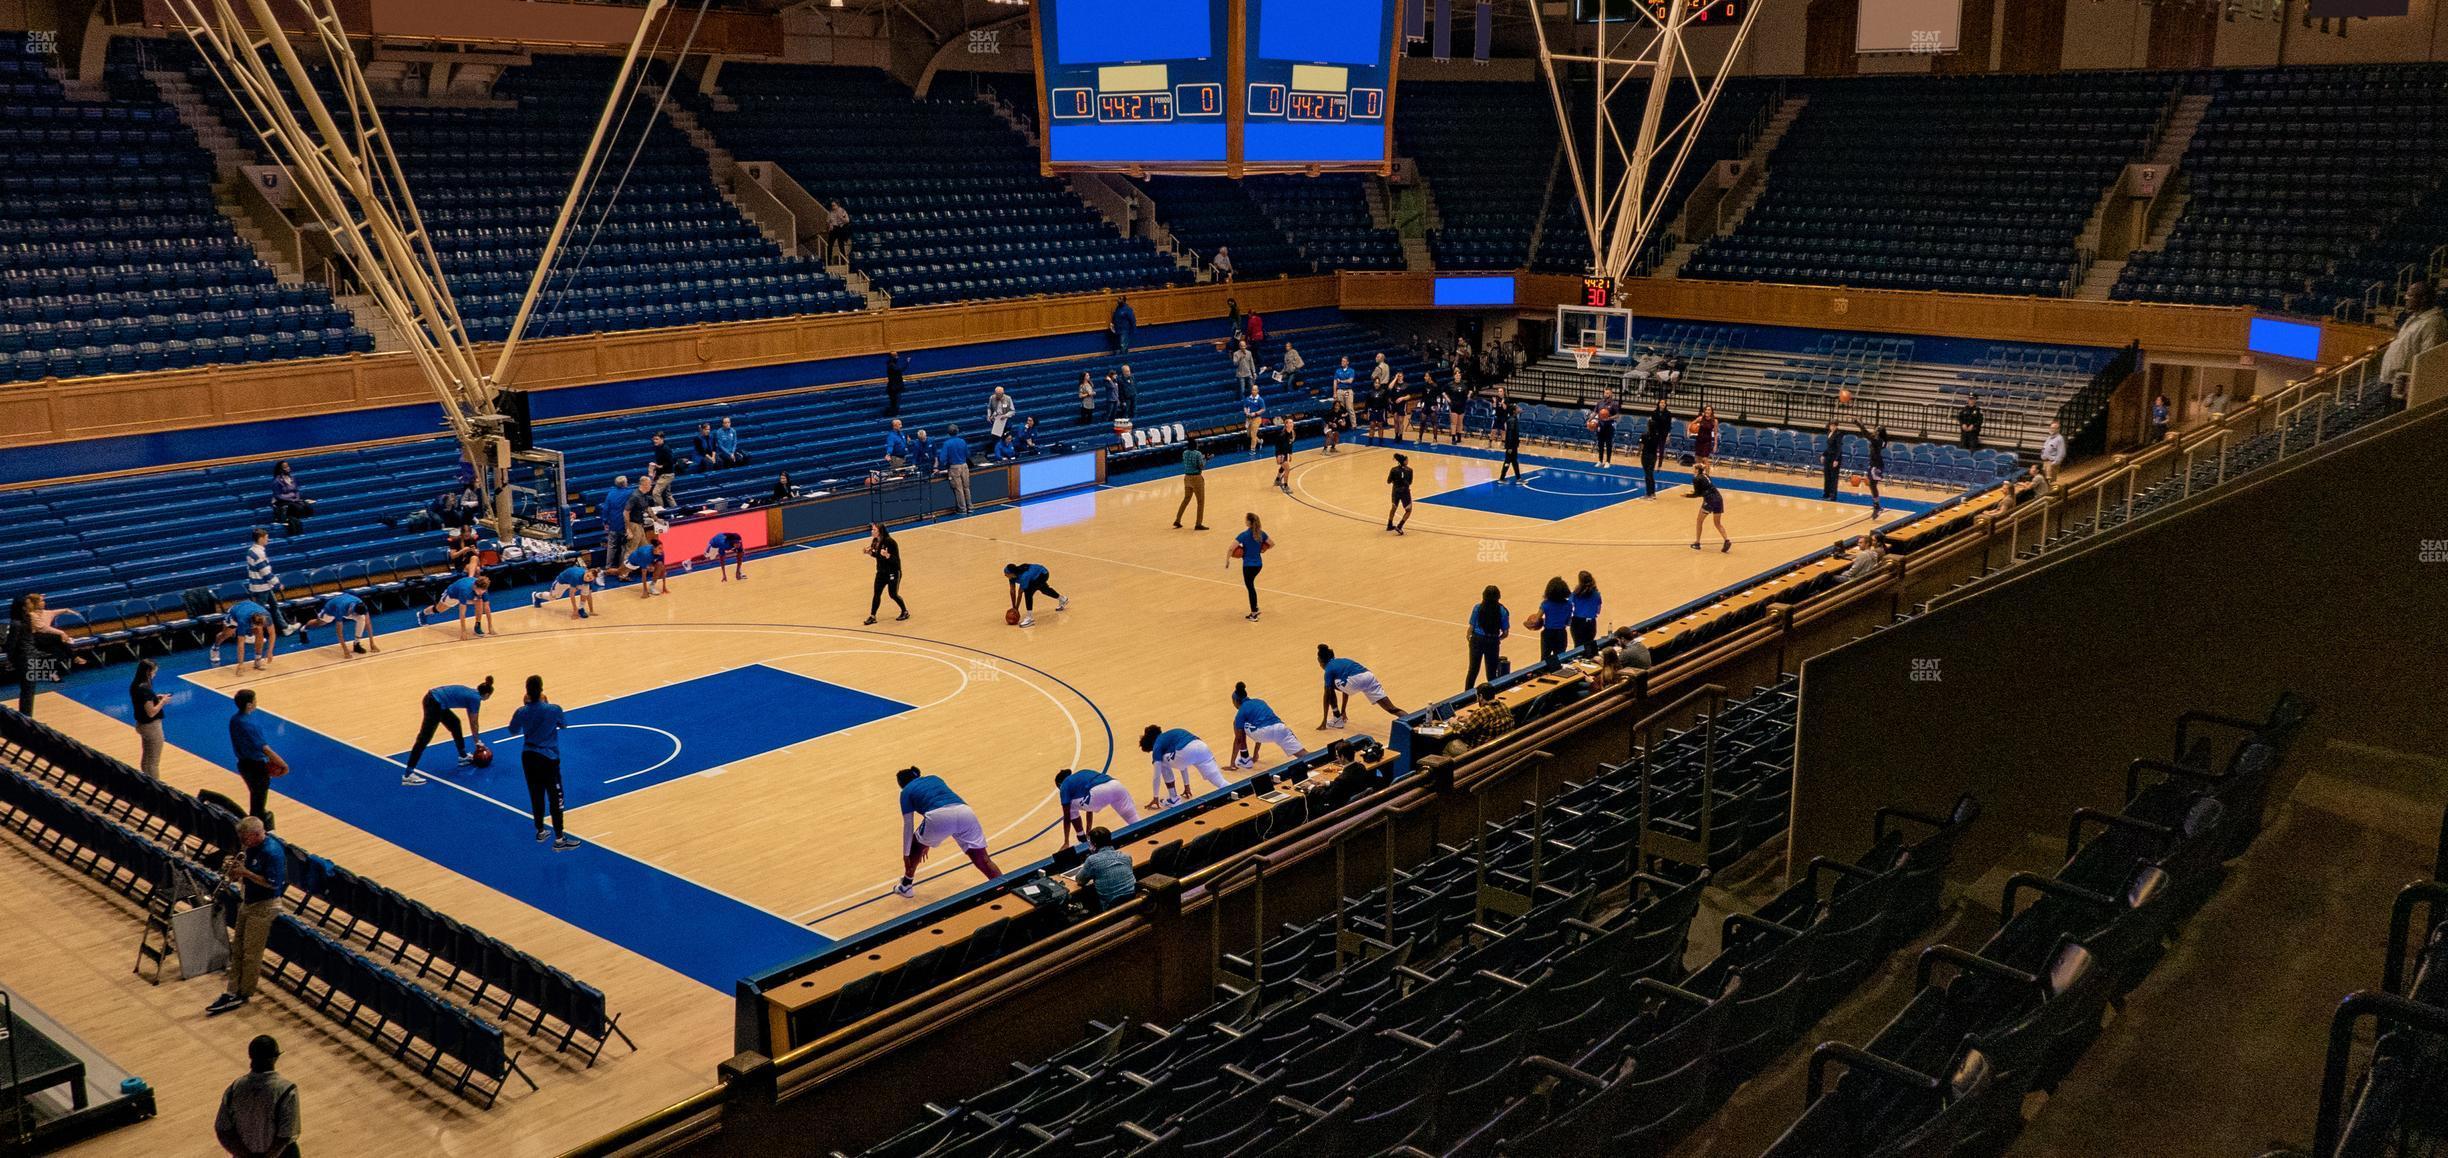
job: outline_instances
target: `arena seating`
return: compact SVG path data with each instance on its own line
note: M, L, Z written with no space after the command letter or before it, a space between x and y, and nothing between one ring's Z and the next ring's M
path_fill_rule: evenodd
M1399 876L1392 888L1341 898L1337 913L1282 927L1257 952L1221 958L1215 1005L1173 1026L1091 1026L1082 1041L995 1087L946 1105L865 1154L887 1156L995 1150L1055 1138L1070 1152L1286 1153L1658 1153L1937 915L1938 889L1957 839L1979 810L1968 801L1948 818L1881 813L1872 847L1858 865L1825 864L1756 913L1732 917L1724 951L1695 970L1685 966L1687 941L1712 874L1699 864L1639 873L1642 770L1662 804L1645 821L1692 833L1703 795L1720 796L1708 861L1723 865L1780 830L1794 698L1790 677L1721 712L1715 780L1703 775L1703 731L1678 732L1650 750L1648 765L1599 766L1542 811L1525 809ZM1627 890L1620 909L1596 900L1612 886Z
M373 340L321 288L282 282L215 208L213 162L153 86L128 59L115 54L103 78L106 98L90 101L67 96L44 56L27 53L23 33L0 35L0 243L0 381L76 377L369 351Z
M2208 74L2200 80L2211 87L2211 105L2177 171L2188 183L2189 201L2163 252L2137 252L2121 275L2113 297L2326 312L2338 297L2360 295L2360 288L2291 301L2334 264L2353 262L2369 243L2435 190L2448 166L2448 67L2431 64L2267 70ZM2431 246L2448 240L2433 232Z
M490 1107L512 1074L533 1087L534 1083L508 1051L502 1028L421 988L353 950L325 939L290 915L276 916L268 941L264 977L293 990L306 1005L366 1039L394 1061ZM152 912L166 912L181 872L208 890L218 890L221 878L199 864L70 801L15 768L0 766L0 823L20 833L34 847L66 862ZM0 717L23 718L0 708Z
M2319 1158L2357 1158L2364 1155L2437 1151L2448 1131L2429 1092L2439 1088L2442 1044L2448 1044L2448 920L2448 826L2430 878L2405 885L2393 902L2380 986L2348 995L2333 1015L2312 1154ZM2375 1039L2362 1059L2360 1023L2373 1020Z
M1682 276L1874 287L2053 296L2071 291L2078 233L2124 164L2141 159L2174 92L2173 80L2154 73L2095 73L2048 76L1865 78L1812 83L1809 103L1769 158L1766 189L1734 233L1706 243L1681 270Z
M1451 82L1404 83L1398 102L1396 134L1400 153L1415 158L1436 202L1440 228L1429 233L1428 243L1438 269L1518 269L1529 265L1530 234L1540 213L1557 148L1557 130L1551 106L1542 87Z
M854 267L901 305L1188 283L1192 275L1144 240L1126 239L1060 183L1038 175L1035 150L986 105L958 87L919 100L886 73L871 69L732 63L719 74L720 89L740 107L736 113L701 104L696 114L735 157L776 161L815 197L844 203L852 217Z
M1378 228L1371 219L1364 176L1331 173L1313 177L1276 174L1254 176L1241 183L1244 190L1322 270L1351 269L1403 269L1404 261L1399 237L1390 229Z
M1237 278L1251 280L1315 272L1315 264L1287 239L1284 231L1249 194L1243 183L1222 178L1159 176L1146 181L1155 205L1155 215L1180 244L1198 255L1202 262L1211 261L1220 247L1230 249Z
M248 527L266 522L270 468L258 462L35 488L13 495L17 519L31 540L46 544L0 564L0 585L42 585L55 606L75 608L88 623L134 622L150 633L192 634L203 626L187 615L178 595L189 587L210 587L227 602L242 590L240 560ZM698 422L731 416L754 467L682 475L674 489L684 502L761 497L781 470L807 483L877 465L884 431L878 392L871 387L808 393L745 403L582 420L548 426L538 440L565 453L570 484L591 504L615 475L639 476L648 458L648 436L658 430L685 449ZM445 553L435 536L403 526L410 512L457 487L456 450L445 441L424 441L293 458L299 485L319 504L301 536L277 539L271 551L292 596L303 604L344 585L382 605L404 605L422 594L422 579L442 573ZM983 398L1002 384L1025 416L1037 415L1046 441L1086 445L1112 441L1109 426L1076 426L1074 388L1081 371L1102 375L1120 362L1106 356L913 379L901 410L906 426L940 436L951 421L964 424L974 452L983 459ZM1240 415L1227 362L1209 344L1140 350L1127 359L1138 383L1137 416L1142 425L1182 423L1194 431L1237 425ZM1343 326L1271 335L1258 352L1262 365L1276 365L1287 340L1303 350L1309 384L1322 387L1340 355L1361 363L1386 344L1365 330ZM580 523L581 542L592 542L597 524ZM921 352L912 373L928 372Z
M392 966L415 954L417 981L429 978L445 994L463 991L470 1006L494 1008L503 1019L518 1019L561 1051L575 1046L590 1064L615 1035L627 1040L600 991L516 948L284 840L294 914L344 945L362 937L364 954L388 954ZM216 803L169 786L40 723L14 713L0 711L0 760L81 808L180 855L198 858L236 847L238 815Z
M1633 266L1638 273L1669 248L1668 235L1684 202L1717 161L1739 159L1748 145L1748 134L1793 81L1736 77L1728 80L1692 145L1682 170L1670 185L1664 180L1675 155L1669 150L1651 160L1648 189L1665 185L1663 205L1645 254ZM1566 166L1556 176L1532 269L1580 272L1590 264L1590 248L1584 219ZM1584 164L1588 164L1587 143L1594 137L1587 82L1570 85L1565 98L1574 115L1574 138L1583 148ZM1648 96L1645 82L1617 88L1610 105L1618 126L1638 125ZM1679 84L1670 90L1661 120L1661 134L1682 123L1698 105L1689 84Z

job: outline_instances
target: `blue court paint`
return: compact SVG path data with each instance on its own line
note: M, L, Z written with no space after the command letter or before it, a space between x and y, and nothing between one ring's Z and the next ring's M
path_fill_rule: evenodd
M296 771L275 783L276 794L316 809L728 994L737 980L831 945L831 938L642 862L591 843L574 851L555 853L536 841L523 803L514 810L441 784L402 788L396 764L258 708L272 746ZM167 657L159 684L172 694L164 725L170 743L234 773L227 790L239 792L226 728L231 709L223 695L187 682L182 675L201 666L196 656ZM74 681L60 689L77 702L125 721L129 712L124 691L113 679ZM518 929L494 928L487 931L518 942Z
M561 736L565 808L572 810L913 710L912 705L759 664L684 681L566 711L570 729ZM491 768L456 767L446 731L438 733L420 768L519 811L528 808L520 755L524 742L505 727L518 700L498 695L487 706L487 716L504 724L482 734L497 756ZM404 765L405 749L390 758Z
M1452 507L1547 521L1561 521L1643 496L1646 487L1637 468L1606 471L1560 465L1535 467L1526 471L1519 482L1485 481L1418 499L1420 504ZM1826 502L1818 488L1718 477L1720 490ZM1691 480L1689 472L1658 471L1660 496L1672 486L1678 494ZM1912 514L1930 509L1935 503L1889 497L1883 507ZM1868 506L1871 501L1865 492L1849 491L1841 492L1835 504ZM1464 448L1440 447L1433 453L1488 458L1501 455Z

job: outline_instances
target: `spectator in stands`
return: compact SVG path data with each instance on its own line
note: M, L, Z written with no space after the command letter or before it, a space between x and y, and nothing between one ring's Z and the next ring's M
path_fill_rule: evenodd
M1625 676L1622 651L1618 647L1609 646L1599 650L1595 659L1597 669L1585 677L1586 686L1590 694L1600 692L1621 682Z
M2067 456L2067 444L2059 422L2053 419L2050 424L2050 433L2044 441L2040 451L2041 467L2046 481L2053 485L2056 481Z
M270 511L271 521L282 524L287 534L293 536L302 532L304 518L312 514L313 503L303 497L287 460L275 463Z
M1090 425L1095 419L1097 391L1091 372L1083 370L1077 387L1078 415L1078 425Z
M1450 747L1457 744L1464 750L1482 745L1502 736L1513 728L1515 722L1511 708L1499 701L1491 683L1481 682L1475 686L1473 703L1455 717L1448 731L1449 754L1454 754Z
M269 613L274 629L283 635L293 634L298 628L285 620L279 601L280 580L268 557L268 531L259 527L251 530L249 544L244 553L245 588L250 598L264 606Z
M1230 356L1235 382L1236 398L1253 394L1257 370L1254 353L1246 342L1236 342Z
M1828 501L1835 501L1838 497L1843 451L1842 436L1835 418L1828 419L1823 435L1822 450L1822 499ZM1664 404L1661 398L1658 409L1663 410Z
M850 215L842 201L838 198L826 209L826 220L828 241L834 252L836 261L847 264L851 255L852 232Z
M1211 262L1217 281L1230 284L1234 279L1235 273L1234 265L1227 246L1219 246L1214 255Z
M1264 341L1265 327L1262 316L1255 312L1247 314L1244 324L1244 338L1254 346Z
M232 698L235 711L229 722L229 732L238 773L248 789L248 816L265 816L269 780L287 773L287 766L280 756L269 747L263 727L255 715L257 699L252 689L242 689Z
M1491 584L1484 588L1481 601L1473 606L1466 619L1469 655L1465 684L1466 690L1479 682L1482 669L1490 680L1507 674L1502 652L1503 641L1509 636L1510 624L1509 610L1502 604L1499 587Z
M947 428L947 434L938 451L938 465L948 475L958 512L965 515L971 511L970 488L970 448L961 434L961 429L956 422Z
M730 417L724 416L714 431L716 465L726 467L749 463L749 457L740 450L737 432Z
M907 465L909 458L909 441L903 432L903 423L899 418L891 420L884 446L883 457L886 470L897 470Z
M1874 533L1866 533L1853 542L1852 562L1843 573L1840 581L1847 582L1874 577L1884 570L1887 554L1885 543L1881 536Z
M2392 398L2404 400L2415 362L2425 352L2448 341L2448 318L2436 303L2434 286L2427 279L2417 279L2406 287L2397 333L2384 353L2380 370L2381 378L2388 383Z
M693 440L694 457L689 469L702 472L714 469L717 465L717 451L711 425L707 423L701 422Z
M1125 363L1119 367L1116 387L1119 418L1135 418L1136 384L1131 365Z
M146 657L138 661L129 689L132 713L131 721L140 739L140 769L146 777L158 778L160 758L164 745L164 730L163 721L167 698L155 692L153 681L157 668L155 661Z
M2210 396L2204 400L2203 409L2209 419L2216 421L2224 418L2231 405L2226 386L2222 383L2215 386Z
M1293 345L1287 341L1279 369L1279 373L1286 388L1296 390L1300 388L1300 373L1305 367L1305 361Z
M898 414L901 397L904 389L905 359L898 351L888 353L885 365L885 378L887 402L886 415Z
M1016 455L1028 455L1038 453L1041 448L1039 444L1037 419L1033 415L1024 419L1017 436Z
M1208 530L1204 522L1204 483L1203 470L1206 458L1194 439L1186 443L1181 460L1182 465L1183 493L1172 524L1173 529L1181 529L1181 515L1195 503L1194 530ZM1251 424L1252 436L1252 450L1254 454L1257 423L1254 419Z
M994 462L1009 463L1015 461L1019 458L1014 432L1006 431L994 441L989 453Z
M627 476L618 476L604 494L598 513L604 532L604 558L607 565L626 552L629 537L635 534L626 521L630 500L633 494Z
M214 1123L215 1137L232 1158L296 1158L302 1129L297 1086L275 1070L281 1050L275 1037L258 1034L248 1045L250 1072L231 1083L224 1091Z
M925 430L921 428L911 433L908 443L911 464L920 475L931 475L937 467L937 458L933 447Z
M452 573L458 575L474 575L481 565L481 537L473 526L446 532L447 544L446 567Z
M1228 343L1239 340L1243 334L1243 314L1236 298L1228 298L1226 319L1225 338Z
M1978 450L1985 417L1980 407L1977 396L1967 396L1964 404L1955 415L1959 430L1959 445L1967 451Z
M1091 849L1073 877L1085 888L1085 899L1090 912L1102 912L1131 898L1139 890L1134 864L1128 855L1115 847L1112 832L1102 825L1089 829L1087 839Z
M234 927L229 986L205 1011L208 1016L217 1016L238 1009L250 1000L257 983L268 932L278 912L287 881L285 849L279 840L269 834L259 811L238 821L237 832L240 848L228 854L221 867L222 876L240 891L240 902ZM247 708L251 709L251 691L240 691Z
M997 440L1003 438L1016 411L1015 403L1002 386L998 385L993 390L986 407L986 418L991 436Z
M1109 330L1112 336L1114 352L1118 355L1128 355L1136 325L1136 316L1126 297L1117 298L1117 303L1109 319Z
M654 495L658 506L669 506L672 481L679 468L679 459L660 431L651 435L651 458L654 469L651 490Z
M785 502L794 497L794 488L788 473L786 471L778 473L770 495L771 502Z

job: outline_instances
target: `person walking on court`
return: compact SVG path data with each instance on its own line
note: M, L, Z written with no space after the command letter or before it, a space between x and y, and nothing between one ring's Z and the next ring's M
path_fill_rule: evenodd
M1145 805L1150 808L1169 808L1195 796L1196 791L1189 774L1195 772L1217 790L1225 789L1227 782L1209 746L1193 733L1181 728L1164 729L1154 723L1144 728L1139 740L1141 750L1150 754L1152 765L1151 799Z
M418 771L418 766L438 727L449 731L457 752L459 765L466 766L473 763L467 744L467 736L482 734L480 716L482 704L494 691L494 679L488 674L478 686L443 685L432 688L421 698L421 722L401 780L403 787L427 784L427 778ZM463 730L459 717L460 711L466 714L466 724Z
M1265 701L1249 696L1245 682L1237 682L1230 698L1235 708L1234 723L1233 763L1238 768L1250 768L1256 765L1260 749L1269 743L1277 745L1286 759L1298 758L1307 750L1293 731Z
M1067 611L1069 599L1050 586L1050 571L1042 565L1033 563L1014 563L1006 565L1003 569L1010 592L1013 610L1021 614L1015 626L1026 627L1033 626L1034 597L1041 592L1057 599L1056 611Z
M1616 403L1611 391L1604 393L1594 409L1588 426L1595 436L1595 464L1603 470L1612 466L1617 419Z
M895 773L900 789L898 801L903 827L903 873L893 892L904 898L913 897L917 870L932 848L950 840L957 844L988 881L1003 875L989 854L986 835L976 813L939 777L924 774L914 765Z
M1289 470L1297 435L1294 419L1289 413L1281 416L1278 423L1270 433L1277 469L1273 486L1287 495L1291 494L1288 482Z
M1540 633L1540 662L1546 662L1560 655L1565 649L1571 617L1571 589L1560 575L1551 577L1545 586L1534 626Z
M1465 690L1478 685L1483 668L1491 680L1507 674L1501 646L1510 633L1510 613L1502 603L1500 589L1492 584L1484 587L1481 601L1473 606L1466 618L1469 656Z
M272 1035L257 1035L248 1045L250 1071L225 1088L213 1123L216 1140L232 1158L297 1158L297 1141L303 1132L296 1085L276 1071L280 1047Z
M277 915L286 886L286 857L283 843L269 834L261 815L250 815L237 822L238 849L230 852L220 868L224 881L236 885L241 896L233 932L228 988L205 1009L207 1016L218 1016L246 1005L256 988L269 929Z
M1656 470L1670 438L1673 420L1664 398L1660 395L1647 417L1640 445L1641 467L1644 477L1645 497L1654 497L1657 491Z
M1174 529L1180 529L1182 513L1190 509L1195 500L1196 510L1193 519L1195 530L1208 530L1203 521L1205 491L1203 471L1206 457L1194 440L1185 444L1182 459L1183 493L1172 524ZM1253 453L1255 428L1253 423Z
M1414 472L1408 463L1407 455L1398 452L1393 455L1394 465L1390 469L1386 480L1390 489L1390 505L1386 529L1400 536L1404 534L1413 510L1413 494Z
M969 446L962 436L960 426L956 423L947 427L947 434L938 451L940 465L949 478L958 513L965 515L971 513Z
M1602 597L1591 573L1585 570L1578 573L1577 581L1568 596L1569 610L1568 626L1572 644L1575 648L1586 648L1596 639L1598 618L1602 608Z
M1711 478L1705 461L1695 463L1693 485L1701 500L1701 506L1696 516L1694 538L1690 545L1691 550L1702 550L1700 539L1703 528L1713 519L1722 541L1721 552L1731 553L1731 542L1723 521L1724 499L1721 491Z
M1873 501L1871 512L1873 519L1881 513L1883 502L1882 488L1889 433L1883 425L1874 431L1856 422L1855 426L1867 442L1867 463L1864 479Z
M1823 435L1822 456L1823 477L1822 482L1822 499L1828 501L1837 501L1843 453L1842 436L1835 418L1830 417Z
M1074 770L1058 770L1054 777L1064 838L1067 842L1076 833L1085 834L1094 821L1096 812L1109 809L1115 812L1126 825L1141 820L1141 815L1137 803L1127 787L1100 770L1083 768Z
M1240 407L1245 419L1248 441L1248 452L1254 456L1258 450L1265 421L1266 402L1258 386L1253 382L1244 382Z
M531 814L538 842L550 840L553 851L568 851L580 847L580 842L566 834L564 818L564 788L558 736L567 727L564 709L546 700L541 675L531 675L526 679L524 703L511 716L509 731L523 738L521 764L531 803ZM548 836L546 822L548 812L551 824Z
M1262 527L1260 517L1254 512L1245 513L1246 530L1237 534L1227 556L1227 567L1238 561L1250 609L1245 619L1256 622L1260 617L1257 587L1258 576L1264 565L1263 554L1274 545Z
M1501 416L1504 456L1497 482L1502 483L1509 474L1517 484L1522 476L1519 458L1520 433L1519 410L1517 405L1508 402L1502 405Z
M132 724L140 740L140 769L146 777L158 779L160 760L165 743L163 721L168 698L156 693L153 681L158 666L153 659L145 658L138 661L129 688Z
M1347 423L1357 420L1354 408L1354 396L1356 381L1356 374L1348 355L1341 357L1332 377L1332 411L1341 415Z
M235 763L248 792L247 816L260 817L266 814L269 783L274 778L287 775L288 765L269 745L262 722L256 714L257 696L253 689L240 689L233 697L234 713L228 725Z
M876 614L883 599L889 595L899 610L896 622L910 619L909 610L900 593L902 573L902 558L897 541L880 523L870 522L871 538L862 551L875 560L875 573L870 610L862 625L871 626L877 622Z
M1398 717L1404 713L1390 701L1377 677L1358 661L1337 656L1331 646L1321 642L1317 647L1317 658L1324 676L1323 713L1319 729L1337 729L1346 727L1351 696L1358 695L1375 704L1390 715Z

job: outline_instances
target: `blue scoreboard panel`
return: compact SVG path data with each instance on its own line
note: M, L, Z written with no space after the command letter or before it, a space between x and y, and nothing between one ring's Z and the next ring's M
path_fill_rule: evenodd
M1390 159L1394 68L1399 30L1397 0L1246 0L1245 119L1242 160L1253 169L1383 167Z
M1040 57L1045 156L1048 168L1109 168L1127 166L1215 170L1224 166L1230 155L1227 111L1228 0L1039 0L1034 8Z
M1227 174L1337 168L1383 169L1390 163L1395 62L1398 55L1398 0L1036 0L1031 12L1036 24L1045 171L1112 169Z

